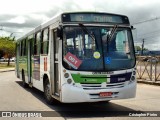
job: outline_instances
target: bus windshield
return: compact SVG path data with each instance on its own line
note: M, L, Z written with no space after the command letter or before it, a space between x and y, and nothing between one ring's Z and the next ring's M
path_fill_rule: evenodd
M135 63L135 58L134 53L133 42L130 28L120 27L116 28L116 29L112 35L112 37L110 37L112 31L113 31L114 27L99 27L84 26L80 25L82 26L66 26L64 27L63 48L63 66L67 69L73 70L88 71L113 71L117 70L128 69L134 67Z

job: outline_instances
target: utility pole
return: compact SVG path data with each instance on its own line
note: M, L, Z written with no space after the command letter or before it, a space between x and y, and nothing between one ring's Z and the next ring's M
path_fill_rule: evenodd
M142 41L142 45L141 56L143 55L144 45L144 38Z

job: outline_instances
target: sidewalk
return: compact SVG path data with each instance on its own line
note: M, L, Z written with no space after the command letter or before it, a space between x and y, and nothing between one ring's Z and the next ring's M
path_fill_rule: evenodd
M7 68L3 69L0 69L0 73L3 72L15 71L15 68Z
M142 83L147 84L160 86L160 80L156 81L147 80L143 79L137 79L137 83Z

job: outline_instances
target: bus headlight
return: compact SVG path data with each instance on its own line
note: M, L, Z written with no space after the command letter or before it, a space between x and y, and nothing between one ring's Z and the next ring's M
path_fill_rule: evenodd
M131 79L133 82L135 80L135 76L132 76Z
M69 76L69 73L65 73L64 76L66 78L70 77Z
M72 80L71 79L67 79L67 83L70 84L72 83Z
M132 75L136 75L136 71L133 71Z
M136 80L135 76L131 76L131 78L128 84L129 84L135 81Z

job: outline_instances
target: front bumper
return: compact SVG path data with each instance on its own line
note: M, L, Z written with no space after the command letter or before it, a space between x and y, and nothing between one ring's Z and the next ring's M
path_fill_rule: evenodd
M87 102L94 102L103 101L112 100L121 99L134 98L136 94L136 81L131 82L133 83L127 84L130 82L128 81L126 82L125 82L124 86L119 88L106 88L90 89L86 89L83 87L79 87L75 85L75 86L67 84L64 84L62 87L62 98L61 102L66 103L70 103ZM99 94L101 92L112 92L113 94L111 96L107 97L100 97Z

